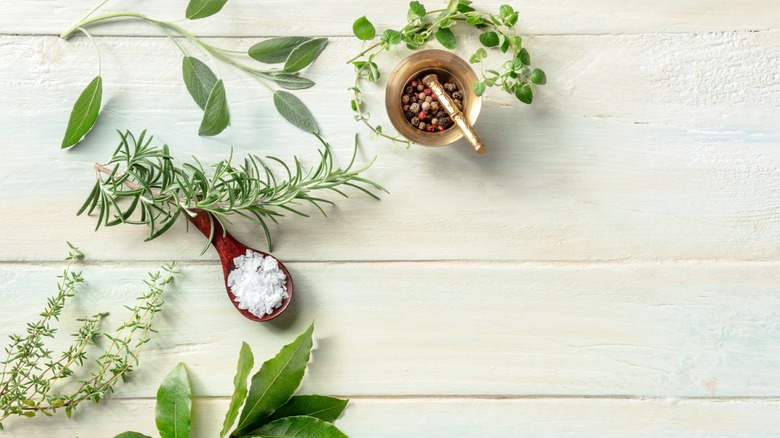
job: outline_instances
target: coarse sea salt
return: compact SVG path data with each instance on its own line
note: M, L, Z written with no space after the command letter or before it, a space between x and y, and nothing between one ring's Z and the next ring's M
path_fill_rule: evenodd
M286 285L286 274L280 269L276 259L270 256L265 257L257 252L247 250L245 255L234 258L233 263L235 268L228 274L227 283L240 309L246 309L254 315L260 317L270 314L281 305L283 301L289 297Z

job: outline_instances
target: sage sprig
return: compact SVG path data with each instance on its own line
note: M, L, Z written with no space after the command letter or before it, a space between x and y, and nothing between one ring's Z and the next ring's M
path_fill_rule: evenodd
M498 13L487 13L475 9L471 0L449 0L447 7L428 11L420 1L411 1L407 14L408 23L398 30L386 29L379 36L379 40L363 50L347 62L354 65L356 73L354 84L350 89L353 93L351 104L356 120L365 124L375 137L381 137L400 144L411 145L410 141L397 134L385 133L381 125L374 125L370 120L370 113L366 111L364 102L361 97L360 81L376 82L381 74L376 59L383 52L388 51L401 44L415 51L435 39L446 48L451 50L457 48L457 37L453 31L460 23L470 26L480 31L479 40L484 47L478 49L469 59L470 63L480 65L481 80L471 84L476 94L480 96L490 87L499 87L506 92L512 94L523 103L531 104L537 86L546 84L546 74L540 69L531 67L530 56L515 28L519 15L509 4L500 6ZM373 24L364 15L353 23L353 32L357 38L365 42L376 40L377 32ZM499 70L486 68L484 63L490 47L509 56Z
M141 13L132 11L110 12L95 16L96 12L106 4L104 0L83 18L59 36L65 40L76 32L83 32L95 46L98 60L98 74L88 85L74 104L62 143L62 148L69 148L79 143L93 127L99 116L103 90L103 79L100 67L100 54L93 38L87 30L91 26L111 20L124 19L139 20L153 25L172 41L182 54L182 76L186 87L195 102L203 112L198 134L202 136L214 136L222 132L231 123L225 84L209 66L189 51L193 48L213 61L218 60L253 77L274 94L274 102L283 101L284 105L275 105L281 115L295 126L308 132L318 133L318 128L315 119L304 103L295 95L280 89L298 90L314 86L315 82L299 74L315 61L327 44L327 38L289 37L272 38L253 45L245 52L238 52L209 44L174 22L156 19ZM206 18L219 12L228 0L190 0L184 16L190 20ZM266 64L284 64L280 67L262 68L252 64L253 60ZM182 38L191 44L187 48L178 41ZM275 88L270 84L274 84L281 89Z
M162 295L168 284L172 281L175 264L168 264L159 272L149 274L149 279L145 283L148 289L137 299L135 307L128 307L130 314L125 322L119 326L113 334L101 333L100 324L107 313L100 313L80 319L81 325L77 332L73 334L74 340L68 348L58 355L46 347L44 339L56 337L57 329L52 326L53 321L58 321L68 299L74 297L80 284L84 282L82 275L72 269L74 263L84 257L77 248L69 244L71 249L66 259L68 263L60 278L56 294L50 298L38 321L28 323L25 335L11 334L11 343L5 349L6 356L0 372L0 422L12 415L34 417L39 414L51 416L62 408L69 418L80 403L89 400L97 403L139 363L139 355L141 348L149 339L152 329L152 321L163 305ZM87 346L97 343L100 338L107 338L108 344L89 370L89 377L76 382L73 375L87 363ZM67 380L74 380L75 388L64 392L55 392L55 384Z
M232 156L213 165L210 172L197 160L176 166L167 146L157 147L151 145L152 137L147 138L145 131L137 138L129 132L120 133L121 141L106 165L96 165L97 181L78 214L98 212L97 227L123 224L146 225L149 229L149 241L168 231L182 214L193 216L199 211L210 213L225 229L230 217L240 217L260 225L264 230L270 250L273 246L267 220L275 222L287 212L308 217L298 206L304 203L310 204L325 216L324 205L333 205L332 201L320 197L313 192L332 192L348 198L343 188L352 188L378 199L372 190L386 191L383 187L361 175L373 162L359 168L354 168L357 151L357 143L350 163L344 168L334 166L332 151L327 143L318 136L325 149L319 151L320 161L316 167L306 170L296 157L291 165L275 157L266 157L284 169L286 179L279 179L264 159L249 154L239 166L232 164Z
M348 438L333 423L341 415L349 400L319 395L294 395L300 385L311 355L313 324L291 343L283 347L276 356L263 363L260 369L251 377L251 384L247 392L247 380L254 364L254 357L248 344L244 342L240 350L236 375L234 379L234 393L220 433L220 438L279 438ZM180 363L165 377L157 392L156 425L161 438L188 438L190 434L192 395L189 377L184 364ZM115 438L151 438L145 434L128 431L115 436ZM233 432L227 434L236 422L240 409L241 415Z

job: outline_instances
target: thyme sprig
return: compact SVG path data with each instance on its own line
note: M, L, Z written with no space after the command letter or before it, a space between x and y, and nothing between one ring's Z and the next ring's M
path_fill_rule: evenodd
M121 142L106 165L96 165L97 180L90 194L77 214L98 212L96 231L101 226L114 226L120 224L144 225L149 227L148 241L154 239L168 231L182 214L193 216L201 212L209 213L225 229L233 215L261 225L271 250L273 243L267 220L275 222L287 212L306 217L310 216L298 207L303 204L311 204L325 216L324 205L334 205L331 201L313 193L319 191L331 191L348 198L343 188L352 188L378 199L373 190L386 191L382 186L360 175L374 162L354 169L357 150L357 139L351 161L346 167L335 167L331 148L321 137L317 136L324 147L320 152L320 163L307 171L295 156L292 166L275 157L266 158L284 168L286 179L279 179L264 159L249 154L240 165L234 165L232 156L213 165L209 171L196 159L178 166L174 164L167 145L160 147L152 146L152 137L146 137L146 130L137 139L130 131L120 134Z
M362 81L375 82L382 76L375 59L383 52L391 50L402 43L412 50L418 50L434 38L449 50L456 49L458 39L451 29L460 24L466 24L480 31L479 40L482 45L469 59L470 64L479 64L481 79L471 84L477 96L481 96L487 88L496 86L513 95L523 103L531 104L535 91L535 87L546 83L546 75L541 69L532 68L529 54L516 30L519 13L509 5L501 5L498 13L486 13L475 9L471 0L449 0L447 7L428 11L420 1L411 1L407 15L408 23L400 29L386 29L379 35L379 41L366 48L347 62L354 65L356 74L354 85L348 89L354 93L351 102L355 120L363 123L373 134L374 138L384 138L394 143L410 146L411 142L399 134L385 132L382 127L371 122L370 113L366 111L360 86ZM353 30L356 37L365 42L375 40L377 33L375 27L365 16L354 21ZM511 56L498 70L486 68L484 61L488 56L487 48L495 48Z
M10 335L11 342L5 349L6 355L0 375L0 422L12 415L34 417L38 414L52 416L59 409L64 409L69 418L80 403L87 400L98 403L106 393L112 392L117 381L124 378L139 362L139 355L142 345L149 341L149 334L155 330L151 326L154 315L160 311L163 303L162 294L173 278L175 263L164 265L163 271L149 274L149 279L145 281L147 289L137 300L126 321L117 328L113 335L101 333L100 324L108 313L99 313L89 317L78 319L81 323L71 345L58 356L46 346L45 338L54 338L58 330L50 324L54 321L58 321L68 299L76 295L78 286L85 281L81 273L72 269L74 263L83 258L83 254L70 243L70 251L66 259L68 263L60 278L57 294L47 300L47 305L41 313L38 321L28 323L25 335ZM96 360L89 377L78 381L74 389L58 388L57 383L66 384L78 369L82 368L87 360L87 347L96 343L102 337L111 341Z

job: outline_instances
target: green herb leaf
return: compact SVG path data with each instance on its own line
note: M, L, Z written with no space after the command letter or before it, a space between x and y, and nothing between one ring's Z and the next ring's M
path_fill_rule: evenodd
M493 47L498 46L500 42L499 37L497 33L492 31L488 31L481 34L479 37L480 42L486 47Z
M332 424L313 417L301 416L283 418L265 425L258 429L253 431L248 435L257 438L349 438Z
M210 93L204 110L204 114L201 123L198 134L202 136L213 136L222 132L229 124L230 119L227 104L227 100L223 80L218 80Z
M426 15L426 11L425 6L420 3L420 2L415 0L410 2L410 9L411 13L419 17L423 17Z
M403 35L399 32L395 30L391 29L386 29L380 36L380 41L384 43L392 45L396 45L401 43L403 39Z
M453 32L448 28L439 28L435 33L436 38L445 48L450 49L456 49L456 38Z
M522 102L527 104L531 104L533 99L533 91L531 85L527 83L525 83L515 89L515 96Z
M326 396L316 395L305 395L301 396L294 396L284 405L275 411L274 414L267 420L270 422L281 418L299 416L305 416L314 417L327 422L334 422L341 414L345 408L349 400Z
M315 118L303 102L297 97L291 93L279 90L275 92L273 98L276 109L287 121L299 128L307 132L318 133L318 127Z
M519 16L518 12L513 12L510 16L506 18L506 21L507 27L512 27L517 23Z
M478 96L482 96L486 90L487 86L484 82L476 81L471 85L473 85L473 89L476 95Z
M358 39L366 41L374 39L376 35L376 30L373 24L368 20L366 16L364 16L357 19L353 24L353 33Z
M478 63L480 62L487 57L487 51L483 48L479 48L471 57L469 61L472 64Z
M293 36L291 37L281 37L271 38L253 45L248 51L249 56L260 62L268 64L273 64L285 62L293 50L300 45L312 39L308 37L299 37Z
M71 112L65 135L61 147L66 148L73 146L82 140L87 133L91 130L95 123L99 114L102 97L102 76L96 76L87 86L83 91L75 103Z
M301 44L292 50L285 63L284 68L284 72L296 72L308 66L313 63L325 47L328 41L327 38L315 38Z
M170 371L161 384L157 392L156 415L156 425L162 438L188 438L190 431L192 398L190 382L184 363L180 363Z
M227 2L227 0L190 0L185 13L186 18L192 20L208 17L219 12Z
M531 81L535 84L539 85L543 85L547 83L546 75L542 70L537 68L538 69L534 69L531 75Z
M508 17L514 13L514 9L509 5L505 4L500 6L499 10L499 14L502 18L506 18Z
M247 379L254 365L254 358L251 349L247 343L243 342L240 350L237 367L237 372L234 378L234 392L232 396L228 411L224 420L222 429L220 433L220 438L224 437L232 426L238 416L239 410L247 395Z
M149 436L138 432L128 431L117 435L113 438L153 438Z
M293 90L310 88L311 86L315 85L315 82L307 78L294 74L282 73L278 73L273 75L273 79L276 84L283 88Z
M196 58L189 56L184 56L182 64L183 77L187 90L201 109L205 109L208 98L217 81L217 77L208 66Z
M291 343L283 347L275 357L265 362L257 373L253 376L248 396L239 420L237 434L241 436L265 423L264 419L270 415L289 400L297 389L304 375L306 366L309 360L312 343L313 323L308 329Z
M530 60L530 55L527 49L523 48L518 52L516 60L517 59L519 59L522 64L526 65L530 65L531 61Z

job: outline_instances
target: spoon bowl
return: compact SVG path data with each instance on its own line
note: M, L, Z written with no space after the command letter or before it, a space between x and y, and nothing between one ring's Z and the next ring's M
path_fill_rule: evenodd
M202 233L208 238L212 233L213 226L213 238L211 242L220 257L223 273L226 291L231 302L239 313L246 318L253 321L262 322L268 321L277 317L286 309L293 296L293 283L291 275L282 262L272 255L247 246L237 240L225 230L221 225L210 213L202 211L196 211L196 216L187 216L188 220ZM247 250L258 253L265 257L271 257L277 261L279 267L284 273L286 277L285 283L288 296L278 308L274 309L273 313L259 317L253 314L246 309L240 309L236 297L230 290L227 284L228 275L236 268L233 261L236 257L245 255Z

